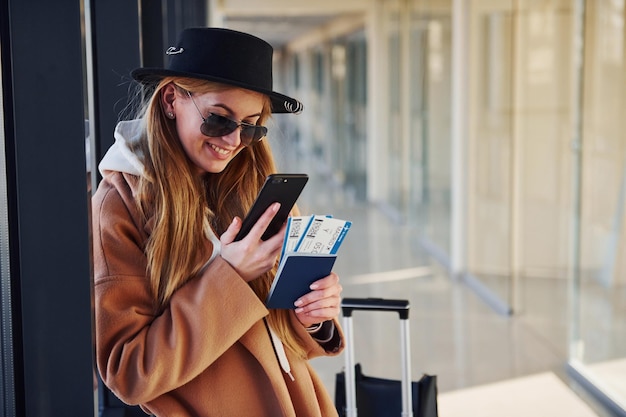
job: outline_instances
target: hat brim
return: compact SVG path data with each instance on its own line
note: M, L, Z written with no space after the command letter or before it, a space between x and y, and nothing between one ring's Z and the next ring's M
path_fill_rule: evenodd
M258 92L266 95L270 98L272 109L272 113L291 113L298 114L302 112L303 108L303 104L299 101L295 99L277 92L260 88L235 81L209 75L170 70L161 68L139 68L131 71L131 76L137 81L142 84L147 85L155 84L165 77L170 76L175 76L199 79L221 83Z

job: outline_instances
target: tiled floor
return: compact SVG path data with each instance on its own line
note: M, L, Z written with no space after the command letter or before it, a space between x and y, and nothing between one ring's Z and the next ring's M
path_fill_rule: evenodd
M299 201L302 212L310 214L329 214L352 221L353 225L340 251L335 270L341 277L345 297L377 297L409 299L411 304L411 338L412 372L414 379L422 373L437 374L439 394L455 393L487 384L501 383L506 387L505 382L535 375L554 375L573 388L575 403L582 397L601 417L609 415L585 393L569 380L565 369L567 358L567 329L563 318L558 317L552 322L532 323L533 319L540 320L532 314L508 317L496 313L464 283L450 279L442 268L428 256L415 239L416 231L393 222L378 208L355 200L310 166L299 165L296 169L282 169L286 172L304 171L309 173L311 179ZM362 312L354 314L355 350L356 361L363 364L365 374L398 379L400 373L398 315ZM334 389L335 374L343 369L343 356L317 359L312 362L332 393ZM563 409L575 408L576 404L564 404ZM555 398L568 399L555 391ZM452 417L456 414L444 414L440 417ZM502 415L516 415L503 410ZM581 410L581 415L589 415L587 410Z

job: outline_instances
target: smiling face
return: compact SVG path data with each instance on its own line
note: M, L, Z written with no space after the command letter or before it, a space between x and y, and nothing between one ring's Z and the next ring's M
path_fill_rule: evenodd
M183 148L188 157L197 168L199 175L205 172L212 173L218 173L223 171L229 163L244 147L240 138L241 128L236 128L233 132L217 137L204 136L200 128L204 119L211 113L226 117L240 123L256 124L260 117L263 109L264 98L262 94L247 90L235 88L201 94L197 93L193 94L193 100L189 95L177 88L172 83L164 88L162 96L162 103L166 114L174 114L176 129Z

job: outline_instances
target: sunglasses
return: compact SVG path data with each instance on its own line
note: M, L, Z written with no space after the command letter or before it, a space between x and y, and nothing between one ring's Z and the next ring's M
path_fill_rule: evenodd
M203 121L200 128L202 134L209 137L219 137L227 135L240 128L240 137L241 141L244 146L250 146L252 143L257 142L267 135L268 129L264 126L255 125L243 122L238 122L219 114L211 113L205 118L195 102L190 92L187 90L187 94L198 111Z

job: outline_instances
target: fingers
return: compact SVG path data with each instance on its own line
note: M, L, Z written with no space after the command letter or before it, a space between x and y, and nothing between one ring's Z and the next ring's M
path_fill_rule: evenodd
M285 236L287 225L286 221L281 227L281 229L273 236L266 241L268 243L273 245L271 246L276 246L280 249L282 249L283 244Z
M280 203L274 203L267 209L251 229L247 236L240 240L235 242L234 239L241 228L242 222L237 216L221 236L220 241L222 245L220 253L221 257L227 261L246 281L251 281L272 268L281 249L286 227L284 224L280 232L266 241L261 240L261 237L267 227L280 207Z
M233 242L242 225L242 221L239 217L235 217L225 232L221 235L220 240L223 245L225 245Z
M339 278L337 274L331 272L331 274L317 281L313 282L310 286L311 290L322 290L335 287L339 282Z
M334 272L328 276L311 284L311 292L299 298L295 303L295 312L302 324L306 326L335 318L339 315L340 308L342 287L339 283L339 278Z
M278 211L280 207L280 203L276 202L271 205L266 210L251 229L248 235L255 240L259 240L264 233Z

